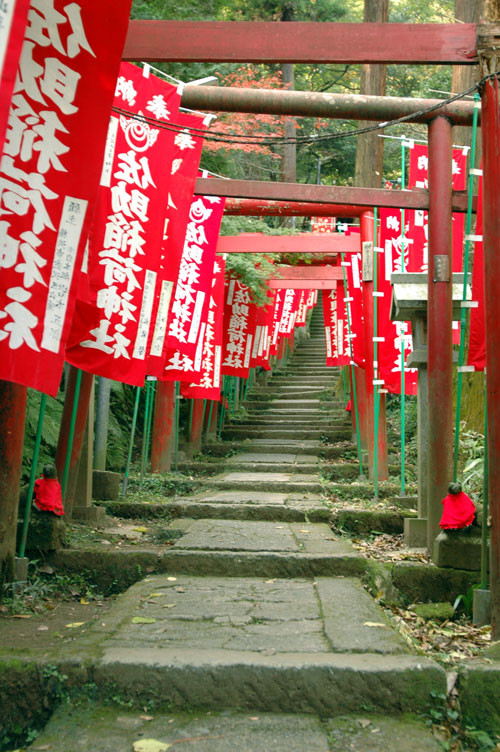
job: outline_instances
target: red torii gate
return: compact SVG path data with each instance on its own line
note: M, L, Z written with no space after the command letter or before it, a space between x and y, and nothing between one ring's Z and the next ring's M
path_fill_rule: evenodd
M481 63L484 75L490 76L482 86L482 127L484 178L484 252L486 269L493 270L500 255L500 100L495 68L499 50L495 24L419 24L239 23L136 21L131 23L123 59L152 61L338 63L402 63L467 65ZM429 413L429 490L430 540L436 531L440 508L435 500L443 496L451 474L452 434L451 286L449 275L437 271L451 265L451 211L464 211L464 199L451 192L451 138L452 118L439 112L429 122L429 267L433 274L429 276L428 331ZM491 531L492 553L491 580L493 637L497 636L500 620L500 464L497 460L500 448L500 276L491 273L486 275L487 394L490 414L488 440L492 527ZM238 192L229 196L327 203L356 203L365 207L390 206L383 191L331 188L328 198L318 197L320 186L301 186L289 192L259 195ZM403 195L404 208L428 208L411 203L417 198L425 203L424 193L408 192ZM491 22L500 22L497 6L493 2L485 7ZM201 181L196 189L207 195L210 191ZM219 181L226 185L242 181ZM218 187L218 196L228 194ZM482 51L479 62L477 49Z

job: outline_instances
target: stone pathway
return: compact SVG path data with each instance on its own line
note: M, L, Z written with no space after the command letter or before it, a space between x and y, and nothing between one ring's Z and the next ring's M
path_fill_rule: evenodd
M335 443L350 440L352 434L342 404L325 394L337 373L325 367L321 311L314 312L311 339L297 348L286 375L276 374L267 385L254 388L248 399L248 423L227 426L223 439L238 452L224 461L222 472L204 480L201 494L171 502L179 508L173 526L184 533L161 559L166 573L145 578L120 596L88 642L88 652L74 654L70 660L84 659L86 678L100 693L110 687L123 704L130 702L144 711L117 710L95 705L56 714L31 749L71 750L128 751L137 741L153 738L167 746L182 743L184 750L312 751L343 750L439 750L423 722L402 717L402 713L426 713L433 702L431 693L446 693L446 672L432 661L412 654L360 581L365 565L348 542L335 536L325 521L330 513L323 500L318 468L322 458L339 456Z

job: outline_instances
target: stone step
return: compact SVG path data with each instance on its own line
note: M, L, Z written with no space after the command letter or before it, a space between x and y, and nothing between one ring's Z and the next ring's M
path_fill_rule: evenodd
M259 410L254 407L247 412L250 417L260 418L264 417L269 418L276 418L282 420L295 420L297 417L306 420L314 420L323 418L338 419L345 417L346 410L334 410L310 409L292 408L288 409L284 408L276 408L270 407L265 410Z
M338 427L346 425L350 419L341 414L337 416L321 415L307 417L298 415L292 412L288 416L284 415L268 415L267 411L259 415L249 416L249 424L257 426L262 425L280 427L295 427L299 428L306 427ZM230 423L225 426L239 425Z
M142 739L152 738L171 746L187 741L186 750L200 749L204 752L252 752L263 750L270 752L288 752L298 750L313 752L344 752L348 749L366 750L372 748L374 731L376 731L377 747L385 752L401 752L400 740L404 738L407 751L437 752L441 749L430 730L421 719L405 717L401 719L363 714L364 728L359 722L359 712L349 716L325 719L324 715L297 713L262 713L251 707L252 715L240 708L215 714L196 710L196 716L155 710L151 720L142 718L134 708L88 703L77 708L59 707L51 717L46 727L28 750L49 749L53 752L126 752L133 749L133 744ZM263 666L265 674L269 669Z
M178 471L196 477L202 474L212 476L219 473L223 470L234 472L281 472L299 474L309 474L317 472L319 468L318 459L307 455L303 455L303 460L299 462L293 461L297 455L287 454L279 455L275 454L251 453L247 452L228 458L222 459L217 462L208 462L198 461L179 464Z
M104 691L120 698L120 715L115 728L131 730L122 715L127 705L137 708L135 718L144 712L144 707L154 702L153 722L162 707L168 708L170 720L174 711L187 711L193 719L193 707L216 711L250 709L254 712L320 713L324 717L329 714L359 713L364 706L381 713L428 712L435 703L432 694L446 693L446 672L426 657L410 655L401 637L349 568L349 564L363 561L346 553L324 554L323 565L316 555L316 567L321 570L332 567L344 576L305 573L312 565L311 554L287 551L294 546L294 535L278 537L279 526L267 523L233 523L242 530L250 526L275 528L275 560L302 559L305 572L282 579L275 573L240 575L235 571L246 557L259 565L259 552L243 550L238 552L193 550L186 558L203 564L226 557L225 565L233 576L194 576L169 567L169 574L149 576L118 597L108 610L104 622L89 630L88 639L97 643L90 655L84 647L72 646L71 661L80 661L78 680L73 682L74 692L91 683L98 695ZM107 744L106 715L98 722L80 725L76 740L99 728L103 742ZM135 739L158 738L160 727L134 724L132 730L142 729ZM76 748L74 740L60 750L121 750L125 747L88 746ZM239 740L233 748L247 752L277 747L244 747ZM69 727L74 710L64 705L64 725ZM214 521L208 543L212 543L223 525ZM191 529L207 530L207 521L193 521ZM51 738L56 744L69 738L55 733ZM163 558L174 562L175 549ZM301 523L280 526L299 530ZM309 744L289 749L315 749ZM43 746L44 736L38 738L35 747ZM205 736L207 728L195 733ZM326 526L304 525L307 529ZM217 744L212 750L225 749ZM190 536L189 532L175 546ZM167 739L178 739L177 733Z
M323 487L316 474L297 474L289 472L227 472L208 478L199 479L198 484L201 488L212 489L265 491L295 493L322 493Z
M234 440L207 444L204 450L212 456L224 456L227 452L252 451L271 453L299 453L302 455L311 455L327 459L332 459L340 457L347 450L351 451L356 449L354 442L343 442L338 446L323 445L323 442L312 440L308 441L294 440L279 441L279 445L274 439L247 439L245 440Z
M330 441L338 441L351 439L352 433L350 427L334 429L330 428L320 429L311 428L303 430L291 429L276 429L264 427L255 427L251 425L241 425L237 426L226 427L223 432L223 439L245 438L298 439L326 439Z

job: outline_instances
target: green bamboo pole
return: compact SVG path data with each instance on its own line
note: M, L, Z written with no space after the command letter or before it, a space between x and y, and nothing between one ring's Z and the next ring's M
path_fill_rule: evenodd
M489 561L488 542L488 527L489 505L488 463L488 418L487 405L486 374L484 380L484 451L483 474L483 509L482 530L481 553L481 589L485 590L489 589L488 565Z
M341 367L342 379L342 387L343 401L346 406L347 403L347 389L346 380L345 367L343 366Z
M465 303L467 296L467 281L469 265L471 228L472 224L472 210L474 179L473 171L475 163L478 119L479 113L479 93L474 97L475 105L473 119L470 164L468 176L468 201L466 219L463 270L464 276L462 294L462 302ZM460 321L460 340L458 360L456 412L455 422L453 468L453 480L457 481L461 410L463 381L463 374L461 370L464 361L466 328L466 308L462 305Z
M125 496L126 494L131 463L137 420L141 391L141 387L136 387L136 395L131 430L125 473L122 483L122 495Z
M210 400L210 404L208 417L205 435L207 435L211 423L213 411L214 404L214 400Z
M139 487L142 489L146 465L147 436L147 428L149 417L151 393L151 383L148 379L146 382L146 389L145 410L143 428L143 437L141 457L140 479L140 483Z
M401 496L406 496L405 461L406 448L405 444L406 439L405 432L405 348L404 336L401 330L401 356L400 360L401 372L401 398L400 402L401 438L401 458L400 481ZM405 256L405 210L401 209L401 269L402 273L406 273ZM406 182L406 164L405 139L403 135L401 143L401 166L402 172L401 189L404 190Z
M189 409L188 430L188 440L189 440L191 436L192 424L193 411L194 407L192 398L191 400L190 398L189 405Z
M363 475L362 455L361 444L359 420L359 416L357 399L356 380L355 376L354 365L351 363L352 397L354 405L356 427L357 447L358 460L360 471L360 475ZM352 351L352 347L350 305L349 303L346 307L349 339L351 353ZM345 271L345 267L342 265L343 274L344 290L349 298L349 292L348 283ZM343 265L345 255L341 253L341 260Z
M373 461L374 483L374 496L377 500L379 495L378 484L378 432L380 405L379 385L375 383L374 388L374 440ZM377 340L378 332L378 312L377 297L374 293L373 298L373 341L374 363L377 363L374 369L374 380L378 380L378 344ZM378 259L377 254L374 250L373 267L373 292L377 293L378 275ZM377 229L378 211L375 207L374 214L374 247L377 247Z
M224 423L225 411L225 405L227 397L227 384L228 376L222 376L222 387L221 394L222 398L221 402L221 406L218 418L218 424L217 437L220 439L222 432Z
M145 462L145 470L147 471L149 456L149 451L154 411L154 407L156 392L156 383L154 379L150 379L151 390L150 395L150 406L147 424L146 437Z
M174 469L177 470L178 466L178 459L179 437L179 420L180 408L179 404L180 396L180 382L176 381L175 384L175 394L174 417Z
M79 368L76 372L75 386L72 410L65 461L61 486L62 499L64 500L68 477L73 444L76 421L78 404L80 392L82 372Z
M36 477L42 433L45 412L47 399L47 394L41 394L38 421L34 447L25 509L21 539L19 547L19 557L24 557L26 545L32 505L32 499Z

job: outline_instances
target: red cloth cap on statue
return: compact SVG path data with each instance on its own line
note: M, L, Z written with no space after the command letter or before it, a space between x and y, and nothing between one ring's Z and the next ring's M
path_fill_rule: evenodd
M65 514L62 502L62 498L61 487L58 480L41 477L35 481L34 489L35 495L34 503L40 511L45 511L52 512L59 517Z
M454 529L463 528L471 525L474 519L475 511L475 505L468 495L461 491L459 494L449 494L442 500L443 508L443 513L440 523L440 527L444 529Z

